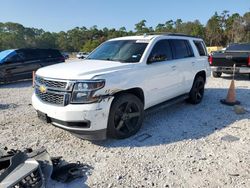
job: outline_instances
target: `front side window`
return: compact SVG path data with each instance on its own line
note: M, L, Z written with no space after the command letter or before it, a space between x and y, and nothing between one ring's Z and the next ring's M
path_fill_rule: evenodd
M174 50L174 58L177 59L192 57L194 57L194 55L191 45L190 47L190 43L186 40L178 39L172 39L170 40Z
M148 44L148 43L138 41L134 40L119 40L115 41L109 41L104 43L89 55L87 59L103 60L114 61L125 62L132 63L139 62Z
M153 62L162 61L171 60L172 58L172 50L171 48L168 40L161 40L157 42L153 48L149 56L149 61Z
M22 58L15 52L11 54L4 59L4 62L9 63L14 63L22 60Z

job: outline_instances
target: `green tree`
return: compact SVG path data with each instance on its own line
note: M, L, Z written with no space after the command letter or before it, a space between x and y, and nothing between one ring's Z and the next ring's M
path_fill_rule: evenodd
M234 37L235 33L233 31L233 27L234 23L237 18L240 18L240 15L237 13L235 13L233 14L227 18L225 26L225 34L227 37L227 43L233 43L234 41Z
M81 51L86 52L90 52L94 50L94 49L100 45L100 41L96 40L88 40L83 46L81 49Z
M244 27L245 25L244 29L245 27L245 34L244 41L246 42L250 42L250 12L248 12L244 14L243 17Z
M233 39L233 43L237 43L242 42L244 41L245 33L245 29L243 23L244 21L242 17L238 17L236 18L235 18L232 25L232 29L231 31Z
M222 45L222 36L223 32L220 26L220 18L216 12L208 21L206 27L206 39L209 46L213 46L215 45L219 46Z
M145 20L141 20L139 23L135 24L135 27L136 33L141 34L148 33L149 31L149 30L146 26L146 22L148 21Z
M174 32L174 21L173 20L169 20L165 22L166 32L171 32L169 33Z
M25 27L21 24L9 22L5 23L0 23L0 50L3 50L11 48L21 48L25 47L40 48L57 48L63 51L74 52L82 50L83 51L91 51L101 43L112 38L138 34L150 33L155 31L161 33L167 32L174 33L181 33L203 37L209 46L216 45L222 45L224 46L230 43L237 42L250 42L250 12L246 12L243 16L237 13L232 14L230 15L229 11L225 10L220 15L216 12L208 21L204 27L199 21L199 20L184 22L180 19L175 20L177 21L168 20L164 23L157 24L155 28L149 27L146 26L146 20L142 20L138 23L135 24L135 31L127 31L125 27L122 27L118 29L112 28L106 28L100 29L95 25L89 28L83 27L76 27L65 32L63 31L57 33L47 32L41 29Z

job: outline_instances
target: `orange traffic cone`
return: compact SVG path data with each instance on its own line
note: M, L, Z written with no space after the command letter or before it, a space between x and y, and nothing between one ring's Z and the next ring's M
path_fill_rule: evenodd
M236 98L235 85L234 80L232 80L230 85L226 99L222 99L220 102L223 104L232 106L237 105L241 104L240 103L240 102L236 100Z

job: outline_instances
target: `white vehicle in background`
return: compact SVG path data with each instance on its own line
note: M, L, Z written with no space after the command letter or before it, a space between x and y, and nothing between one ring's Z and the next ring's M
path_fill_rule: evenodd
M76 56L78 59L83 59L87 58L87 57L89 54L90 53L82 52L78 52Z
M66 64L59 64L39 69L36 73L35 82L35 91L32 97L32 102L33 106L37 111L38 116L45 121L74 134L81 138L93 140L104 139L108 136L115 138L126 138L138 132L142 125L144 110L164 102L180 99L186 99L193 104L197 104L201 102L204 94L204 87L207 77L211 74L208 60L206 47L202 39L190 36L175 34L161 35L135 36L112 39L102 44L87 57L84 61Z

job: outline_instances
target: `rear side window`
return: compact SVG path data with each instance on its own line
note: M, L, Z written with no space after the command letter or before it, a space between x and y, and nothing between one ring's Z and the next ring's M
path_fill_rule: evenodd
M32 49L25 49L21 50L18 50L18 52L16 52L26 60L34 60L39 59L38 55L36 50Z
M207 56L207 54L205 48L205 47L202 41L193 41L197 49L200 56Z
M157 42L153 48L150 54L149 58L153 58L152 57L160 55L161 56L163 56L167 59L165 60L169 60L173 59L172 54L172 50L168 40L161 40Z
M62 55L58 50L48 49L40 49L39 52L41 58L55 58L62 57Z
M194 57L194 54L191 46L189 42L190 41L179 39L170 39L171 43L172 47L173 45L174 54L174 58L177 59L183 58Z

